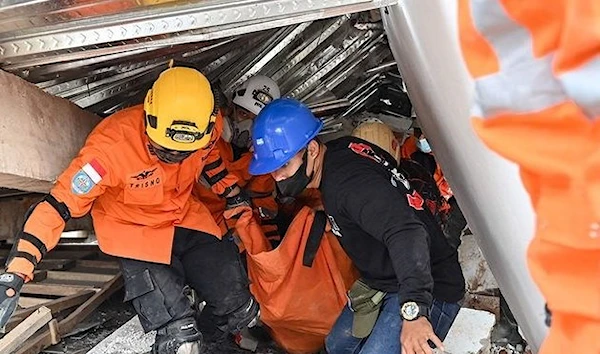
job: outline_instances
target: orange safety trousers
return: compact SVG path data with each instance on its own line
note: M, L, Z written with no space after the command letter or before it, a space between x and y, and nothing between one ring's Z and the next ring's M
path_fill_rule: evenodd
M493 150L519 165L523 183L529 194L537 217L536 234L528 249L528 264L533 277L547 301L552 314L551 328L540 352L544 354L563 353L600 353L600 122L600 4L593 0L561 0L549 1L495 0L479 1L459 0L459 26L461 47L467 67L475 82L474 128L483 141Z

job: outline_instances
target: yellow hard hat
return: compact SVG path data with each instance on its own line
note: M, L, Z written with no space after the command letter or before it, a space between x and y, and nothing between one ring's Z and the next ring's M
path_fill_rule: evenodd
M209 142L215 125L216 115L213 93L209 82L205 76L195 69L184 67L172 67L162 72L146 95L144 106L146 117L146 131L150 139L160 146L170 150L183 151L194 151L206 146Z
M387 152L398 162L399 162L401 155L401 150L400 145L393 132L386 124L377 119L369 119L359 124L352 132L352 136L357 137L371 143L376 145Z

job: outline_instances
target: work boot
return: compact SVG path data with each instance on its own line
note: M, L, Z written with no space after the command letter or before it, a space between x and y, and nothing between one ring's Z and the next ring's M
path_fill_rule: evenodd
M155 342L152 349L152 354L202 354L206 353L206 349L201 332L198 330L196 322L194 318L190 317L174 321L157 330Z
M233 312L227 315L227 322L218 325L218 328L225 333L238 334L243 328L250 328L256 325L259 321L260 311L259 305L252 295L248 301L248 302Z

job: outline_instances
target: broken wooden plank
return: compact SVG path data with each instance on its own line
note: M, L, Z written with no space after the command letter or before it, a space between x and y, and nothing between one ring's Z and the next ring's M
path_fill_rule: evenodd
M45 258L46 259L69 259L73 260L88 259L94 259L98 258L100 250L96 247L91 248L93 249L79 250L66 250L62 249L49 251Z
M120 267L118 262L115 258L114 260L76 260L76 266L70 270L74 272L100 274L109 275L113 276L120 272Z
M3 337L0 341L0 353L10 353L15 350L31 336L51 320L52 316L50 309L45 307L41 307L24 320L24 321Z
M94 282L78 280L62 280L48 279L42 283L48 285L56 285L71 288L85 289L89 289L97 291L103 286L104 282Z
M43 259L37 267L38 270L67 270L75 267L76 263L76 259ZM0 257L0 263L3 264L7 261L4 257Z
M89 273L100 274L111 275L113 276L120 272L120 268L94 268L75 266L77 267L72 268L71 271L83 273Z
M51 345L55 345L59 343L61 341L61 337L57 320L56 319L52 319L49 323L49 328L51 341Z
M85 273L66 271L48 271L46 279L51 280L60 280L83 281L93 283L100 283L100 285L112 279L114 275L105 274Z
M44 303L44 306L50 309L53 315L70 308L80 305L96 293L94 290L83 290L74 295L62 297L54 300L47 300L48 302ZM32 306L34 307L18 310L15 312L6 325L4 330L7 332L11 330L15 327L38 308L42 305Z
M91 260L90 260L76 260L76 267L97 268L116 269L117 271L120 267L119 264L116 260L114 261Z
M121 288L124 282L120 273L104 285L100 291L99 291L80 306L66 318L59 322L59 334L69 333L77 324L83 320L97 308L101 304L114 293ZM25 343L21 347L15 354L38 354L38 353L52 344L52 336L49 329L30 339Z
M76 261L73 259L43 259L41 263L36 267L41 270L67 270L71 269L76 266Z
M34 307L38 308L43 304L52 301L51 299L40 298L32 297L21 296L18 301L18 305L23 308L27 308Z
M47 277L47 271L45 270L38 270L34 271L34 276L32 281L35 282L39 282L45 280Z
M73 260L86 259L90 260L93 259L98 258L100 250L95 247L91 249L64 250L64 249L52 250L45 256L43 260ZM10 253L11 249L3 248L5 249L0 249L0 257L5 258Z
M22 289L21 294L39 295L54 296L68 296L73 295L84 289L88 289L90 286L78 285L69 285L67 286L59 284L53 284L42 282L40 283L28 283L24 285Z
M61 333L68 333L74 328L76 324L85 318L102 303L123 286L123 280L120 272L118 275L114 276L112 280L108 282L95 294L60 323Z

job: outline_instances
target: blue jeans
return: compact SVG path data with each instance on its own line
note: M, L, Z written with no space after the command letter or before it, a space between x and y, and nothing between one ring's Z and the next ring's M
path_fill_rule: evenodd
M353 312L346 305L326 339L326 349L329 354L397 354L401 353L400 337L402 322L398 297L396 293L390 293L385 296L377 321L370 335L364 339L352 337L352 330ZM461 307L458 303L447 303L434 299L431 309L430 320L436 335L443 341L450 329Z

